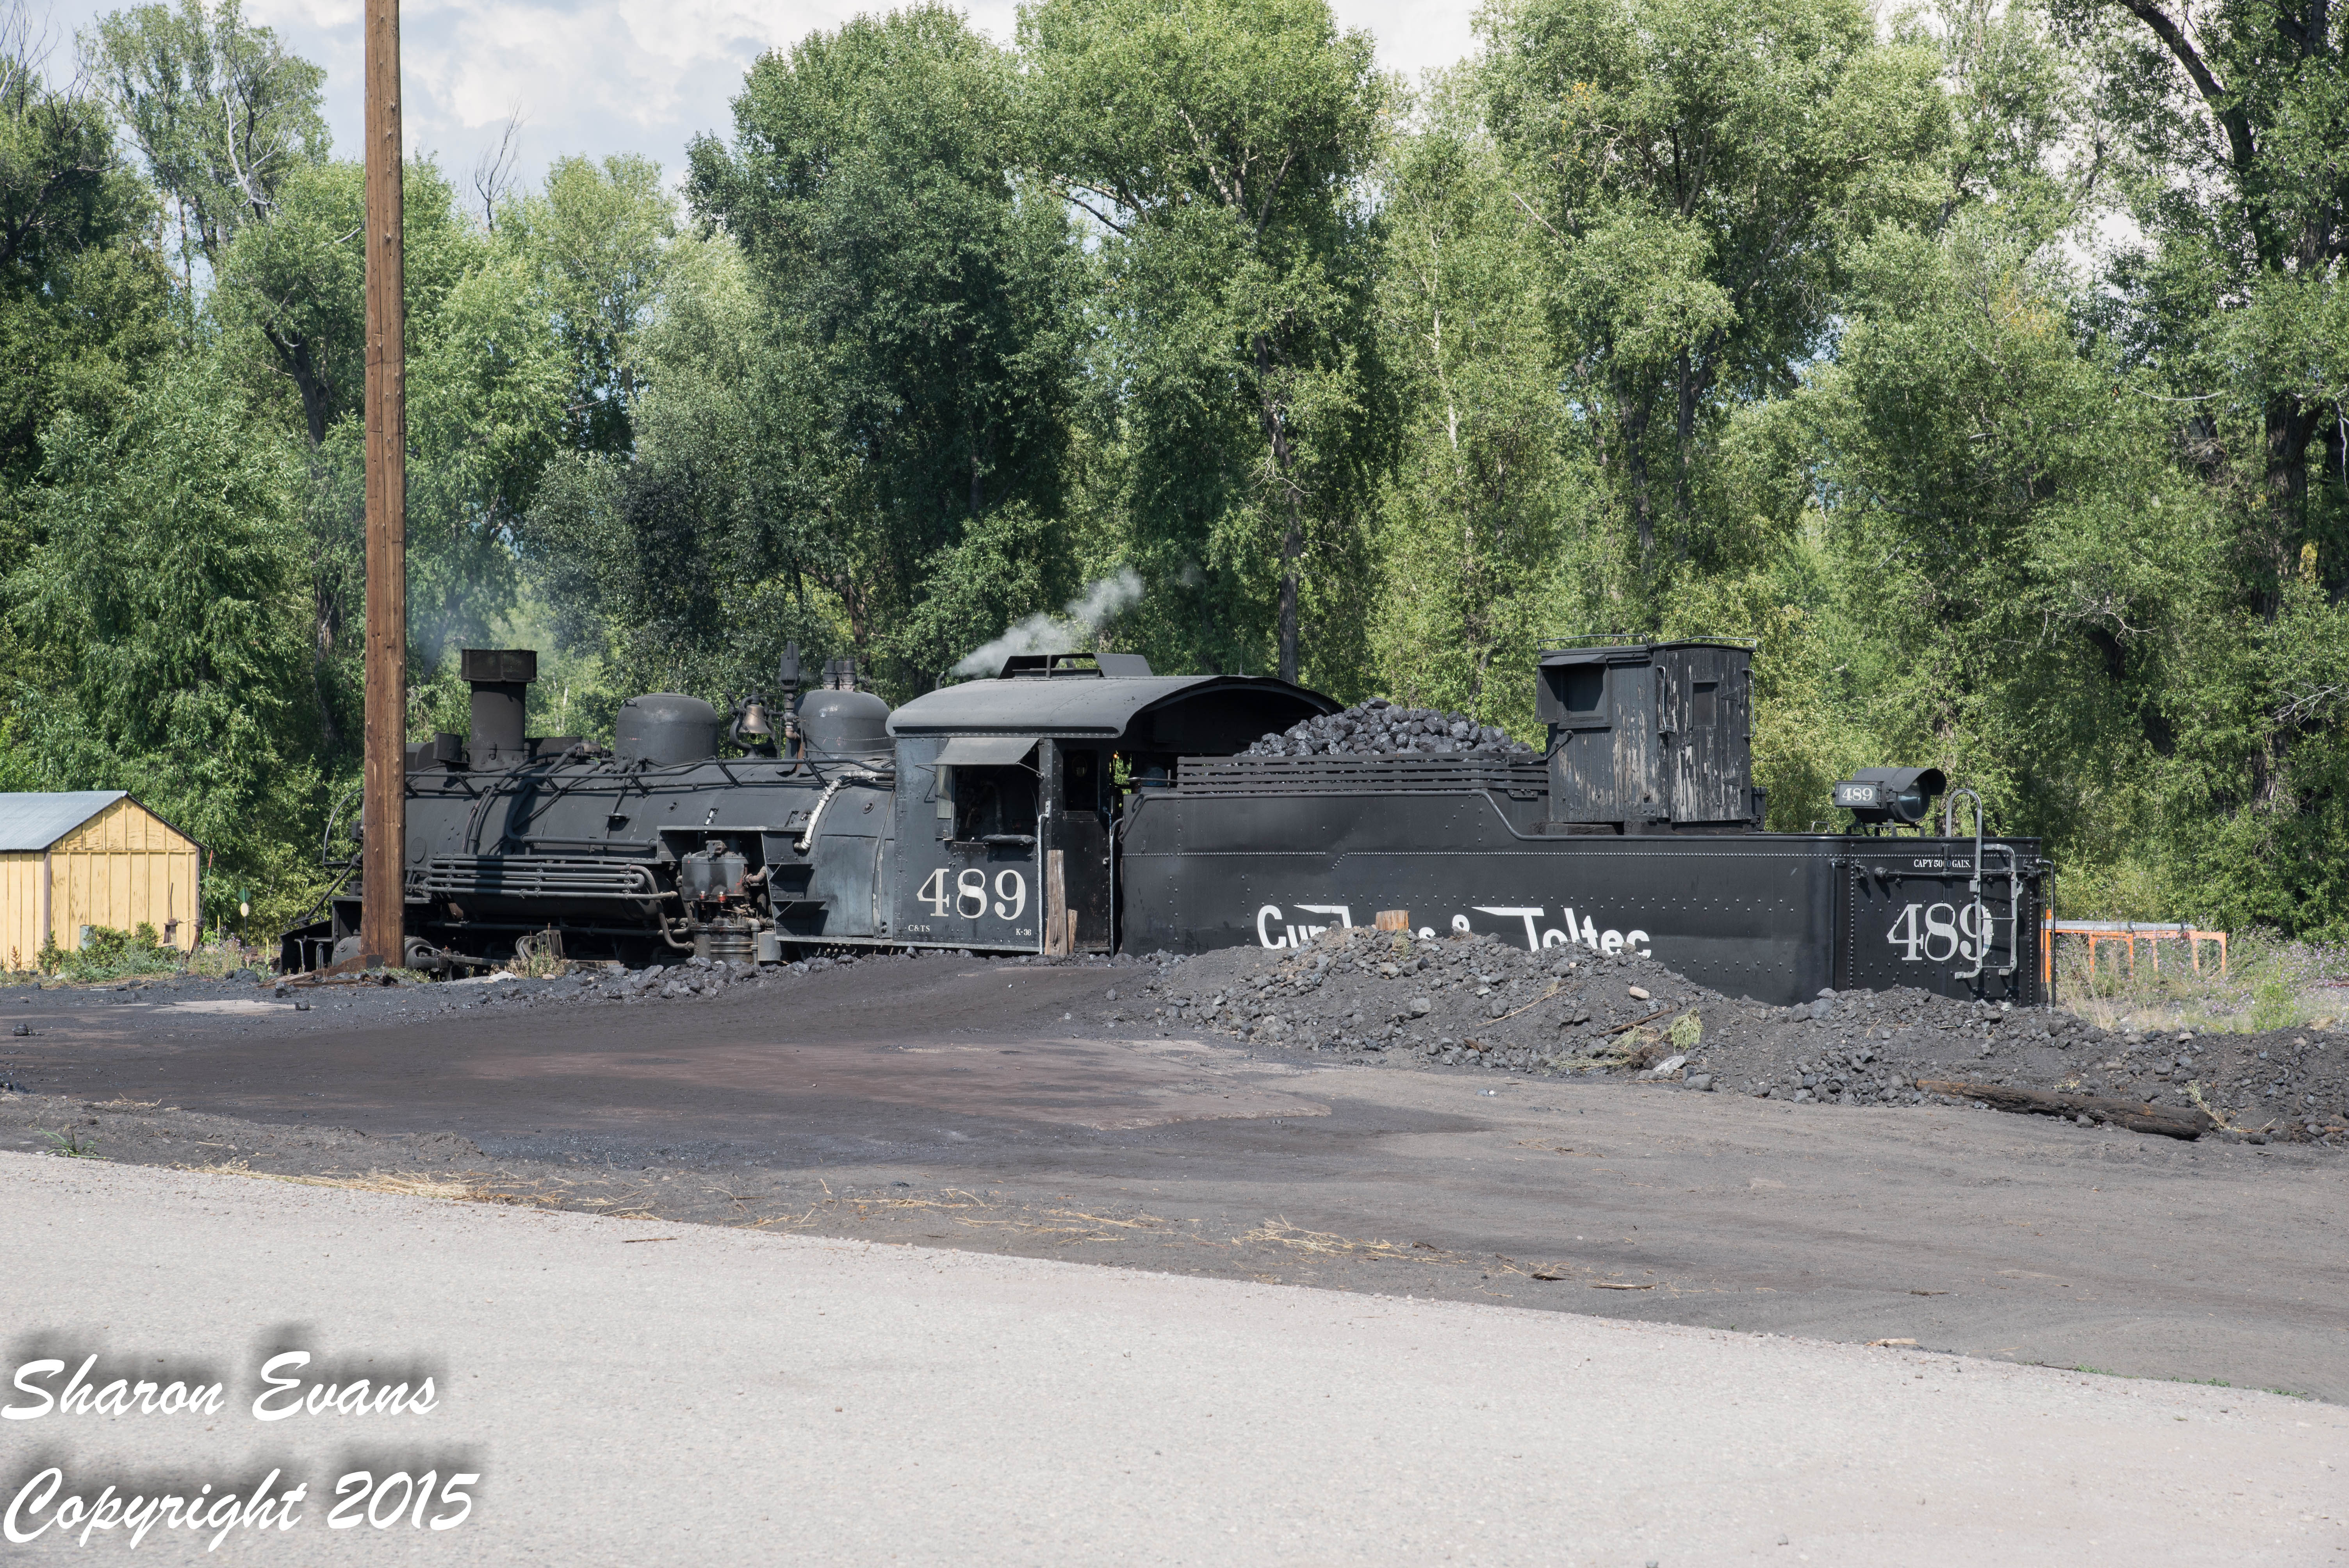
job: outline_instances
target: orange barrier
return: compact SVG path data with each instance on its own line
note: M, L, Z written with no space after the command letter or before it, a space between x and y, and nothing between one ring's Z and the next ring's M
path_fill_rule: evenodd
M2201 974L2200 949L2205 942L2217 944L2220 975L2228 973L2228 934L2202 930L2183 923L2155 923L2121 922L2060 921L2049 918L2043 921L2043 984L2052 984L2054 941L2059 935L2084 937L2089 943L2091 972L2095 971L2099 948L2108 943L2121 943L2128 974L2134 974L2136 944L2145 941L2154 972L2159 973L2159 941L2184 941L2188 945L2190 966L2196 975Z

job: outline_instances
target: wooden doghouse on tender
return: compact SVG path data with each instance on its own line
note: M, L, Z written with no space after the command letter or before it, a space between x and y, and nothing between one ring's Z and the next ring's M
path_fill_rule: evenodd
M142 923L152 926L164 944L188 951L195 947L200 925L198 896L201 846L120 790L0 794L0 968L30 970L46 944L78 950L85 926L130 931Z

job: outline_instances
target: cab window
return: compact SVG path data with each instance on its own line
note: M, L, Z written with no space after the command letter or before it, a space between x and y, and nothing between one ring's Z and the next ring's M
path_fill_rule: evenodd
M959 767L954 769L952 781L956 841L972 841L1000 835L1035 835L1037 820L1036 777L1025 768L1016 767Z

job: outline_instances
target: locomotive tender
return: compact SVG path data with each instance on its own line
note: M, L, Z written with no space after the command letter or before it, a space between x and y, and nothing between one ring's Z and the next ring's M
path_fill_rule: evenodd
M1064 954L1297 946L1329 927L1403 923L1422 936L1477 932L1527 944L1649 954L1706 985L1783 1005L1834 989L1915 986L2028 1004L2041 999L2036 943L2046 870L2034 840L1987 839L1927 831L1941 776L1929 769L1868 769L1836 791L1861 825L1847 832L1769 833L1751 776L1749 646L1734 643L1591 641L1545 647L1537 671L1545 755L1239 756L1257 738L1340 710L1329 697L1274 678L1154 675L1141 657L1111 654L1012 655L998 676L934 690L892 711L837 660L803 693L795 651L785 654L780 708L754 695L726 714L693 696L654 693L621 706L611 748L523 734L531 651L466 650L471 729L409 748L404 902L409 965L488 964L535 940L569 955L771 962L795 952L864 947ZM355 953L362 887L334 899L328 919L285 938L286 967L316 967Z

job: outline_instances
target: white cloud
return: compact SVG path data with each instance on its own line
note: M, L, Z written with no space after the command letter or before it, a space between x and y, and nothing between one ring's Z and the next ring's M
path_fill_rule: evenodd
M783 0L408 0L402 11L405 134L409 150L438 153L445 170L460 180L513 109L524 118L522 170L533 180L556 155L637 151L655 157L675 176L692 137L706 132L731 136L731 99L754 57L875 6ZM360 0L244 0L247 18L275 29L288 48L327 67L327 113L336 148L355 157L361 145L363 41ZM1340 24L1374 32L1383 67L1411 75L1459 59L1471 47L1471 0L1334 0ZM129 0L57 0L51 12L53 31L67 36ZM1008 44L1017 25L1013 0L985 0L965 9L974 26Z

